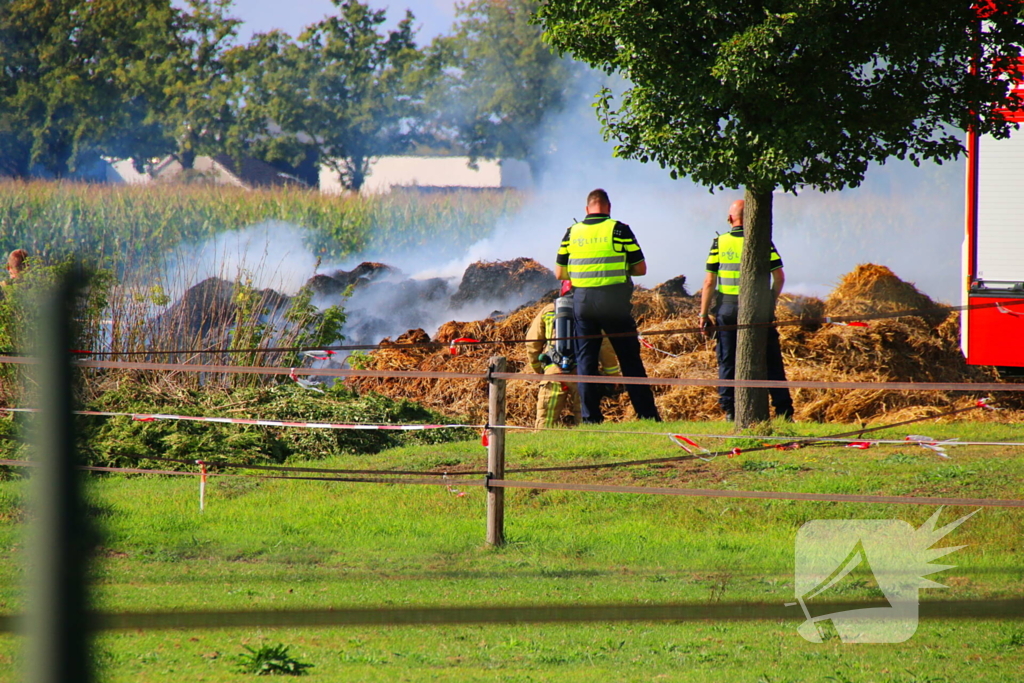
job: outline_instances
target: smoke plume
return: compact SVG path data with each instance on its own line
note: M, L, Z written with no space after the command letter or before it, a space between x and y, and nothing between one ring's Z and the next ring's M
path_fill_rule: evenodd
M862 187L828 194L808 190L796 196L776 194L773 237L786 266L787 291L821 296L833 288L841 276L865 261L884 265L937 300L958 301L961 280L960 253L964 227L964 161L917 166L895 161L870 168ZM728 231L726 219L729 203L743 196L742 190L712 192L688 179L672 180L668 172L654 164L613 158L613 143L604 141L589 98L584 97L556 116L553 150L528 205L518 215L497 226L492 236L468 248L465 256L446 270L479 259L505 259L515 256L530 256L551 267L565 228L583 217L586 195L597 186L608 190L613 205L612 216L632 226L647 259L648 275L638 283L649 287L679 274L685 275L691 292L700 286L708 250L716 233ZM596 92L598 83L591 79L591 92Z

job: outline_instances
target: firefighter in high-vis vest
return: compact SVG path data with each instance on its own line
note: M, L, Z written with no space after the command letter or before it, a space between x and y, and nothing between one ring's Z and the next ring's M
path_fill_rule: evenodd
M563 281L560 298L542 308L532 322L527 335L527 354L529 363L534 373L547 375L574 374L576 366L575 357L575 328L570 281ZM567 410L574 425L580 424L582 417L579 391L576 383L564 382L557 379L541 383L537 399L535 427L539 429L558 426ZM600 374L607 376L622 376L616 356L610 343L606 337L602 342L599 358Z
M640 355L640 344L635 321L632 316L632 276L643 276L647 271L644 256L629 226L610 218L611 204L607 193L600 188L588 194L585 219L569 228L565 234L556 258L555 277L571 281L574 291L574 315L577 334L580 338L577 344L577 373L581 375L597 375L602 334L607 334L616 354L623 377L647 377ZM661 421L651 389L646 385L625 384L638 418ZM581 383L580 390L583 422L598 423L603 421L600 405L602 391L593 384Z
M740 289L740 267L743 248L743 222L744 200L737 200L730 206L728 220L732 230L719 236L713 241L706 265L706 275L701 294L700 327L706 334L710 335L711 313L713 305L714 321L718 326L735 326L738 322L738 301ZM717 330L717 355L719 379L735 379L737 329ZM768 328L766 345L767 379L786 381L778 330L773 326ZM794 410L788 387L768 389L776 417L792 420ZM772 243L770 257L771 285L774 305L781 293L785 280L782 260ZM719 386L719 403L729 422L735 419L735 387Z

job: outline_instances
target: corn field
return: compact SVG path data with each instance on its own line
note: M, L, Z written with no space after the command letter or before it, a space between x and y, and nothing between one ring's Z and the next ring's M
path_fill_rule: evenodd
M337 260L377 247L398 250L427 246L464 245L485 237L502 217L512 214L522 204L522 196L511 192L459 192L429 195L403 193L366 197L337 197L297 188L252 191L230 187L202 185L124 187L69 183L0 181L0 254L22 247L41 262L53 262L73 255L119 270L122 264L141 265L182 243L193 243L269 220L284 221L306 230L309 250L326 260Z

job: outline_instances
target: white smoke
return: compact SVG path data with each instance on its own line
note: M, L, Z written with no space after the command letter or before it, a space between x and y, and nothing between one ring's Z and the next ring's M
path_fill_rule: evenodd
M700 288L709 247L716 233L728 230L726 219L729 203L744 196L742 190L712 192L687 179L674 180L656 164L613 158L613 143L604 141L590 99L584 97L556 117L554 148L542 178L525 209L497 226L493 235L467 248L466 254L437 272L457 271L475 260L529 256L552 268L561 237L575 219L583 219L586 195L597 186L607 190L612 200L612 216L630 225L646 255L649 274L638 283L650 287L682 273L692 294ZM935 299L958 301L961 275L959 262L964 220L964 161L954 161L943 166L894 161L870 169L861 187L836 193L803 192L798 196L776 194L773 239L786 265L787 291L822 296L833 288L841 276L860 263L870 262L888 266L901 278L914 283Z
M185 290L212 276L230 281L249 281L255 289L269 288L288 295L294 295L314 273L317 260L304 243L305 231L297 226L280 221L267 221L241 230L225 232L200 243L181 245L167 256L159 270L165 291L173 299L178 299Z
M603 187L611 195L613 216L631 225L647 257L648 275L637 282L649 287L682 274L691 293L700 290L708 248L715 234L729 229L725 219L730 202L743 196L741 191L710 192L687 179L675 180L657 165L613 158L613 144L603 140L589 97L583 97L544 126L555 134L542 142L551 152L543 175L521 212L498 222L489 237L465 246L459 257L444 256L421 250L394 253L377 247L338 264L320 264L319 273L348 270L366 260L383 261L416 280L443 279L446 296L423 298L417 289L400 286L400 278L390 285L359 288L344 305L350 317L345 335L375 341L419 326L431 335L448 319L472 320L486 317L496 310L507 311L525 302L515 298L475 302L463 308L452 308L448 301L467 265L482 260L508 260L526 255L551 268L565 228L584 216L586 195L594 188ZM822 296L859 262L883 264L939 301L957 301L961 280L959 259L963 230L963 161L940 166L897 163L871 168L862 187L829 194L807 191L797 196L776 194L773 239L786 265L787 291ZM189 287L209 277L249 279L256 288L270 288L291 296L317 272L317 259L305 245L303 228L272 220L176 250L163 264L165 288L174 300Z
M318 293L311 302L323 310L332 305L343 305L348 321L343 331L347 341L355 343L375 343L385 337L395 337L411 329L420 328L432 335L443 324L451 320L476 320L512 310L527 301L525 296L513 293L481 298L453 304L450 299L458 289L464 269L451 267L446 273L435 273L429 264L439 262L422 252L391 254L374 251L356 255L337 263L321 263L306 245L308 231L303 227L279 221L267 221L242 230L223 233L197 244L183 244L166 256L158 271L157 280L171 302L178 301L187 290L210 278L217 278L231 282L240 281L256 289L271 289L291 297L316 274L331 276L339 271L349 271L364 261L382 261L398 270L370 275L373 284L358 286L347 299L339 294ZM142 273L141 280L147 287L154 282L148 274ZM153 306L152 315L160 314L162 307Z

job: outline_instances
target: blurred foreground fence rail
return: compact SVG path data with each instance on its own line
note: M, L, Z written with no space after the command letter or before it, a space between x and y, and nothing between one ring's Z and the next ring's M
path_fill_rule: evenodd
M714 603L671 603L657 604L504 606L311 609L307 610L92 613L87 616L91 630L175 629L281 627L408 626L449 624L585 623L590 622L662 621L677 622L712 620L735 621L803 621L806 617L798 606L779 603L718 602ZM916 603L920 619L1024 619L1024 599L998 599L994 600L939 600ZM888 608L895 604L888 601L816 603L816 610L832 613L869 608ZM24 620L22 616L0 616L0 633L20 632Z

